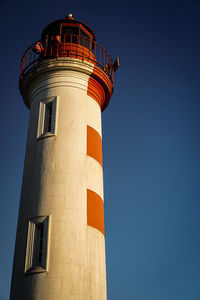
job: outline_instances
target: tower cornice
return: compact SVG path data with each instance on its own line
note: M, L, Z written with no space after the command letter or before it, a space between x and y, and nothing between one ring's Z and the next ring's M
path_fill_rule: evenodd
M69 72L71 71L76 72L76 76L80 77L85 75L88 76L88 83L85 87L87 90L87 94L95 100L100 106L102 111L106 108L112 95L113 88L112 84L110 80L103 70L98 67L92 63L88 61L83 61L79 59L70 57L63 57L55 59L46 59L31 67L20 80L19 84L20 86L20 91L22 95L25 105L30 109L31 102L30 91L30 87L34 85L38 86L38 82L45 78L45 80L50 77L53 72L54 81L56 80L56 76L61 76L60 71L64 71Z

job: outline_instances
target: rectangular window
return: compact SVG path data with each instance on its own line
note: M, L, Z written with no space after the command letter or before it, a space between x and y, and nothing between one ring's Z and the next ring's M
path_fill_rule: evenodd
M48 268L47 269L48 263L48 255L49 233L49 222L50 218L51 217L47 216L45 217L41 217L33 218L29 220L28 228L27 245L26 254L25 269L25 273L33 273L46 272Z
M52 136L56 135L56 128L57 110L58 102L57 97L52 97L43 100L40 102L39 111L38 123L37 138L41 138L45 137Z

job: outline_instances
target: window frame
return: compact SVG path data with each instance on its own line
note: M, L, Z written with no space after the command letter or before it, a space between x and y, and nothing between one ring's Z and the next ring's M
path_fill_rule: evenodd
M56 97L51 97L41 100L39 104L38 122L37 135L37 139L39 139L47 137L55 136L57 132L58 106L58 96L54 96ZM48 103L52 103L51 125L51 129L49 132L47 129L46 123L48 123L47 116Z
M27 243L26 250L25 265L24 274L28 274L39 273L48 272L49 251L50 235L50 223L51 217L49 216L44 216L40 217L30 218L28 224ZM41 262L39 262L38 254L41 249L39 249L38 239L39 237L37 231L41 224L43 224L43 238L42 253Z

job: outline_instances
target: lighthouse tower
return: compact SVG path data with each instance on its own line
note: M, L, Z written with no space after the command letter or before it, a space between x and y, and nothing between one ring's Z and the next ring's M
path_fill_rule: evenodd
M10 300L106 300L106 275L105 252L103 176L101 112L107 107L113 91L113 71L118 67L118 59L113 66L109 53L96 42L95 34L87 25L74 19L70 14L64 19L56 21L48 25L43 31L40 40L29 47L22 57L20 79L20 90L25 104L30 110L30 115L20 204L15 249Z

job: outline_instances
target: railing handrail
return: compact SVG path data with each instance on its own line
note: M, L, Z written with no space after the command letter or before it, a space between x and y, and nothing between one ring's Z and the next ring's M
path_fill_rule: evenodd
M46 45L43 45L44 49L40 55L35 53L33 49L38 43L42 43L41 41L37 41L34 43L27 49L22 57L21 62L20 78L22 78L30 68L33 65L37 64L41 61L45 59L52 58L56 58L70 56L75 56L82 59L87 61L94 62L98 67L104 71L111 81L113 85L113 65L112 60L109 54L101 45L94 41L85 37L79 35L67 34L62 35L54 35L47 37L46 41ZM75 47L76 49L75 51L74 49L75 44L80 47ZM67 48L70 46L70 49Z

